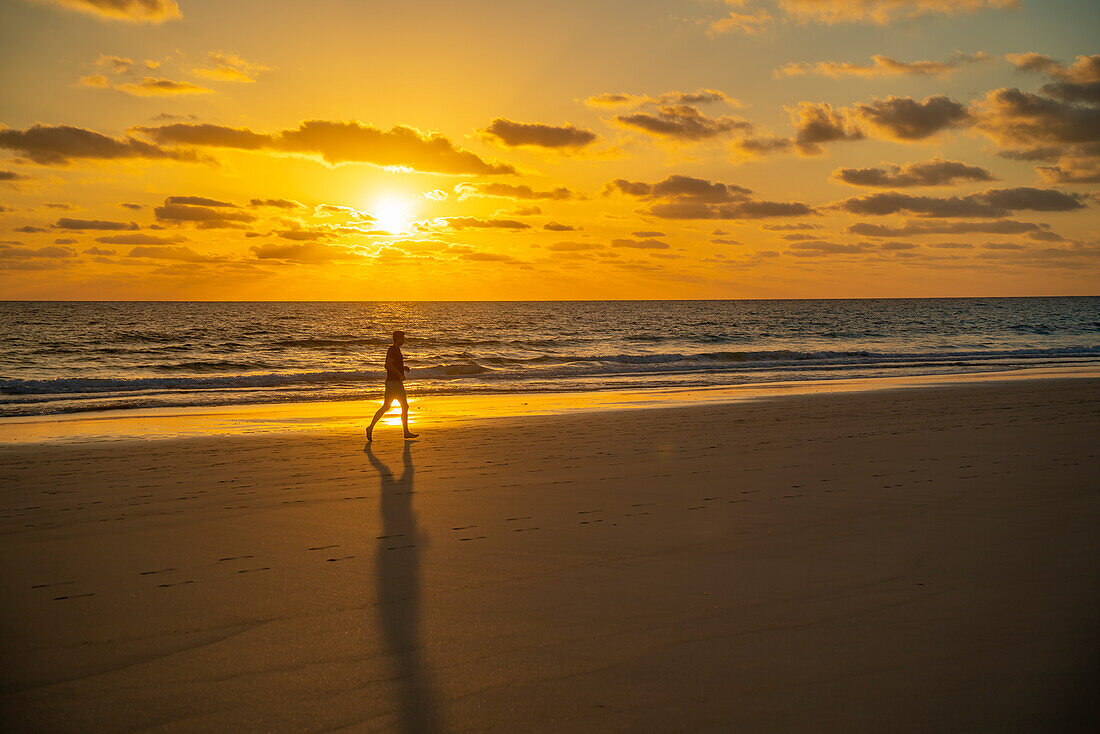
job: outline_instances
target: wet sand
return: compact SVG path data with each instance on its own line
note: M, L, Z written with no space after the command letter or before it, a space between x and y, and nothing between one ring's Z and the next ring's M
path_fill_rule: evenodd
M407 444L395 426L380 426L371 452L353 427L157 440L1 445L3 565L0 709L9 729L21 731L629 731L874 732L1090 730L1100 627L1100 485L1097 474L1100 379L985 381L908 390L790 396L752 402L502 418L476 424L440 423Z

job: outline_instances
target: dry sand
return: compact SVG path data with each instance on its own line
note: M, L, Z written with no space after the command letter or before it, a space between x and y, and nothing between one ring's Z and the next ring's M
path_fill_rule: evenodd
M840 732L1088 731L1098 678L1100 485L1096 469L1100 379L1063 379L771 399L746 403L507 419L435 426L416 442L402 443L398 428L381 426L370 454L357 430L0 447L3 636L0 712L15 731L153 731Z

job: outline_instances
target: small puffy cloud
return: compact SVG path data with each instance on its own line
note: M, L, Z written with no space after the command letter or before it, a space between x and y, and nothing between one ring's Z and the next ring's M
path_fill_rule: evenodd
M200 94L213 93L211 89L183 81L175 81L170 79L151 77L146 76L139 82L129 82L113 85L114 89L131 95L144 97L159 96L167 97L194 94Z
M598 137L594 132L576 127L570 124L562 125L552 125L540 123L523 123L495 117L488 127L481 131L487 137L503 145L510 147L528 146L555 149L575 149L584 147L596 141Z
M957 51L946 61L920 61L906 62L882 55L873 55L871 64L862 64L845 62L789 63L776 69L773 75L777 78L814 74L833 78L854 77L873 77L906 75L915 76L931 76L941 78L949 76L963 65L989 60L989 56L982 52L968 54Z
M30 248L19 245L0 243L0 261L9 260L21 260L45 258L49 259L70 258L76 256L76 252L66 247L48 246L37 248Z
M15 232L31 234L47 232L49 230L45 228L32 225L24 225L14 229Z
M908 163L901 166L889 166L878 168L837 168L832 175L833 179L853 186L876 187L902 187L951 186L967 182L996 180L994 176L986 169L956 161L935 158L927 161Z
M176 204L198 206L238 208L236 204L231 203L198 196L170 196L165 199L165 205L172 205Z
M788 252L792 254L801 255L853 254L865 253L876 249L872 243L855 243L849 244L832 242L820 240L808 240L794 243L788 246Z
M167 149L130 137L120 139L107 136L91 130L63 125L56 126L36 125L25 130L11 129L0 129L0 148L11 150L36 164L60 166L67 165L74 160L161 159L195 162L200 159L194 151Z
M649 104L662 105L671 105L684 104L695 105L722 102L735 106L739 106L740 102L717 89L698 89L693 92L668 92L654 97L647 95L637 95L625 93L606 93L589 97L585 101L586 105L594 107L635 107Z
M543 229L549 231L554 231L558 232L563 231L576 231L582 229L582 227L571 225L562 224L560 223L551 221L543 225Z
M898 141L916 141L926 139L944 130L968 123L969 117L966 106L943 95L935 95L920 101L906 97L891 96L884 100L876 100L869 104L856 104L853 112L874 128L881 137Z
M104 74L94 74L80 77L77 82L78 86L96 89L106 89L111 87L111 82Z
M139 210L144 208L144 206L140 204L124 202L119 204L120 207L126 208L132 210Z
M342 260L353 260L362 258L363 254L356 250L343 246L311 242L298 244L271 244L254 245L250 249L258 260L279 260L290 263L310 264L323 263Z
M269 71L270 67L260 64L247 61L237 55L223 52L209 52L207 56L208 66L193 69L192 73L196 76L216 81L253 83L257 74L264 71Z
M1076 161L1070 157L1065 166L1037 166L1035 169L1047 184L1089 184L1100 183L1100 160L1090 161Z
M644 238L653 238L664 237L665 233L660 231L652 230L644 230L640 231L636 231L632 233L635 237Z
M1057 157L1073 147L1100 143L1100 108L1081 106L1015 89L999 89L990 92L976 107L976 127L998 144L1005 156L1024 159L1037 159ZM1098 151L1090 150L1091 155L1096 155Z
M249 206L255 208L266 207L270 207L282 209L292 209L301 208L304 206L296 201L284 199L262 199L254 198L250 200Z
M334 236L332 232L326 229L300 229L279 230L272 233L281 238L294 241L315 241Z
M437 220L452 229L465 229L470 228L515 230L530 229L531 225L516 220L496 219L483 219L475 217L445 217Z
M104 236L96 238L96 241L105 244L134 245L154 245L173 244L181 241L185 238L178 236L161 236L138 233L137 234Z
M94 247L85 248L82 252L85 254L104 257L116 254L116 250L112 249L101 248L93 246Z
M543 213L541 208L537 206L518 206L510 210L499 210L495 212L494 217L509 216L530 216L539 215Z
M63 245L69 245L76 244L78 240L71 238L54 238L54 244Z
M476 196L493 197L532 200L540 199L547 200L566 200L580 198L577 194L565 187L558 187L553 189L540 191L526 185L514 185L495 182L485 183L473 183L466 182L455 185L454 189L461 199Z
M709 117L704 114L694 105L683 104L659 105L654 112L638 112L616 115L614 119L615 123L622 127L633 130L661 139L685 142L696 142L706 140L733 133L749 133L754 126L746 120L730 116Z
M795 144L803 155L816 155L823 152L822 143L841 141L860 140L865 136L861 129L851 124L846 113L842 110L834 110L829 104L802 102L796 108L788 110L796 129Z
M697 202L716 203L745 200L752 192L748 189L737 185L711 181L694 177L675 174L655 183L649 183L616 179L608 183L604 194L617 193L646 198L689 198Z
M1002 219L1003 220L971 222L964 221L944 222L929 222L923 221L907 222L903 225L894 227L870 223L858 223L847 226L846 232L875 237L901 237L944 234L969 234L976 233L999 234L1017 234L1041 231L1042 227L1038 224Z
M12 171L4 170L0 170L0 181L7 181L5 182L24 180L30 178L26 176Z
M100 54L94 63L96 68L110 73L119 74L127 73L132 70L134 63L132 59L116 55Z
M797 202L776 202L755 200L751 198L752 191L740 186L680 175L671 175L659 182L651 183L616 179L608 183L605 189L605 195L617 193L644 199L652 202L644 213L664 219L751 219L814 214L814 210L807 205Z
M1068 211L1085 208L1079 197L1056 190L1025 187L993 189L965 196L934 197L895 193L880 193L850 198L838 203L838 208L855 214L878 215L909 213L924 217L952 218L957 217L984 217L997 218L1019 210L1050 211Z
M67 218L61 218L52 226L59 229L74 230L82 231L87 230L138 230L138 225L133 222L126 223L122 222L99 220L91 220Z
M1019 7L1019 0L778 0L778 4L788 16L802 22L821 22L831 24L845 22L865 22L885 24L900 18L911 18L926 15L955 15L963 13L972 13L986 9L1010 9Z
M254 221L257 217L246 212L229 210L225 207L217 207L171 203L167 199L164 205L154 208L154 215L159 222L178 225L185 224L193 224L201 228L217 228L240 227L246 223Z
M555 252L576 252L589 251L603 249L604 245L596 243L588 242L562 241L548 245L546 249Z
M158 245L154 246L140 246L132 248L127 257L199 263L221 261L223 258L199 254L187 246L175 245Z
M526 263L512 256L504 254L480 251L460 253L459 257L464 260L479 262L494 262L518 265L525 265Z
M800 231L821 229L823 225L811 223L762 224L761 229L773 231ZM716 230L715 234L720 234Z
M203 146L319 155L328 164L353 163L368 163L385 167L402 167L423 172L450 174L496 174L515 173L515 169L507 164L489 163L472 153L458 148L447 138L437 133L424 133L409 126L396 126L386 131L356 121L344 122L314 120L301 123L297 129L289 129L270 134L257 133L248 129L205 124L179 123L134 129L161 143L176 143Z
M747 35L755 35L764 31L772 21L772 17L766 10L758 8L746 8L747 0L724 0L725 4L731 7L724 17L712 21L707 25L706 34L712 37L735 33Z
M611 240L611 246L618 248L649 249L669 249L669 244L655 238L639 239L618 238Z
M44 0L57 5L105 19L134 23L144 23L157 24L182 17L178 5L174 0Z
M1035 53L1007 54L1006 59L1022 71L1033 71L1047 74L1055 80L1041 88L1042 94L1068 101L1095 105L1100 104L1100 54L1090 55L1079 55L1073 64L1067 66L1047 56Z

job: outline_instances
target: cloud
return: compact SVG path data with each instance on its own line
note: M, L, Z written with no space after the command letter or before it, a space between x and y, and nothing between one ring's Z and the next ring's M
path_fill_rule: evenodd
M1007 54L1005 58L1020 70L1045 73L1057 81L1042 86L1041 93L1070 102L1080 102L1093 105L1100 104L1100 55L1079 55L1073 64L1067 66L1045 55L1032 52L1023 54Z
M175 0L45 0L60 6L106 19L134 23L144 23L157 24L182 17L179 8Z
M680 175L671 175L658 183L650 183L615 179L605 186L605 195L617 193L648 200L652 202L644 213L664 219L753 219L784 216L806 215L816 213L808 206L798 202L777 202L753 200L751 190L740 186Z
M493 197L532 200L540 199L551 200L566 200L580 198L577 194L565 187L559 187L549 190L537 191L526 185L514 185L494 182L490 183L473 183L465 182L456 185L453 190L460 195L460 200L473 196Z
M562 241L548 245L546 249L556 252L577 252L603 249L605 245L589 242Z
M621 127L638 131L657 138L669 140L697 142L736 132L750 132L754 126L746 120L730 116L709 117L700 112L696 106L684 104L659 105L655 113L645 112L617 115L613 119Z
M684 104L695 105L722 102L736 106L740 106L739 102L735 99L718 90L706 88L690 92L671 91L654 97L647 95L637 95L626 93L606 93L589 97L585 101L586 105L594 107L635 107L649 104L662 105L671 105Z
M665 233L660 231L650 230L644 230L640 231L636 231L632 233L635 237L644 238L649 238L664 237Z
M326 229L290 229L288 230L278 230L272 233L281 238L294 241L315 241L334 236L333 232Z
M302 208L304 206L296 201L284 199L260 199L254 198L250 200L249 206L254 208L267 207L286 209Z
M520 265L527 265L524 262L512 256L503 254L479 251L460 253L459 258L466 260L480 262L496 262Z
M796 109L788 109L796 128L795 143L803 155L814 155L822 153L821 143L862 139L865 133L851 124L844 110L834 110L829 104L821 103L800 102Z
M210 66L192 69L192 73L196 76L216 81L253 83L257 74L264 71L269 71L270 67L260 64L246 61L238 55L222 52L208 52L207 59Z
M1084 208L1081 197L1056 190L1027 187L991 189L976 194L940 198L896 193L879 193L850 198L840 202L835 206L850 213L880 216L905 212L924 217L940 217L944 218L963 217L1001 217L1018 210L1050 211L1069 211Z
M29 177L12 171L4 170L0 170L0 181L16 181L29 179Z
M185 238L178 236L159 236L139 233L128 235L114 235L95 238L97 242L108 244L135 245L154 245L173 244L181 241Z
M86 248L82 251L83 253L97 256L111 256L117 253L114 249L106 249L93 246L93 247Z
M37 233L41 233L49 231L49 230L45 228L32 225L24 225L14 229L15 232L32 234Z
M307 264L359 259L363 257L362 253L354 249L342 246L310 242L299 244L269 244L255 245L250 248L257 259L264 260L268 259L281 260L286 262Z
M76 159L89 160L142 159L175 160L195 162L200 159L194 151L163 148L131 137L117 139L86 129L63 125L58 126L36 125L25 130L9 129L0 129L0 148L9 149L37 164L63 166Z
M167 206L176 204L197 206L220 207L237 208L237 205L231 203L198 196L168 196L164 202Z
M885 24L900 18L910 18L934 14L951 16L963 13L972 13L989 8L1012 9L1019 7L1019 0L778 0L778 4L789 17L804 23L817 22L832 24L844 22L864 22Z
M498 210L494 215L495 217L504 216L530 216L542 214L542 209L537 206L518 206L510 210Z
M500 118L494 118L488 127L480 131L487 137L494 141L509 147L529 146L556 149L574 149L586 146L596 141L598 137L594 132L576 127L570 124L556 126L540 123L522 123Z
M1081 184L1100 183L1100 161L1080 162L1069 159L1067 166L1037 166L1035 169L1046 183L1053 184Z
M1059 165L1037 170L1044 180L1061 183L1076 182L1068 179L1091 178L1100 166L1100 104L1087 104L1026 92L1013 88L1003 88L989 92L984 99L973 106L971 112L976 129L995 143L1001 156L1021 160L1057 160Z
M970 64L988 60L989 56L982 52L971 54L956 51L947 61L922 61L906 62L882 55L873 55L871 64L826 61L812 64L793 62L777 68L773 74L777 78L814 74L833 78L897 76L902 75L929 76L944 78L949 76L965 64Z
M155 246L140 246L132 248L128 256L132 258L141 258L167 260L197 263L216 262L223 260L223 258L199 254L187 246L169 245L159 245Z
M54 228L70 230L138 230L138 225L133 222L126 223L113 221L60 218L53 226Z
M855 186L880 187L952 186L961 183L977 181L991 181L996 179L988 170L960 162L935 158L927 161L908 163L901 166L888 166L880 168L837 168L832 175L832 179Z
M769 224L760 225L762 229L772 231L799 231L821 229L822 225L818 224L808 223L778 224ZM716 231L715 234L721 233Z
M941 95L935 95L920 101L906 97L891 96L884 100L876 100L872 103L855 105L854 112L873 127L882 137L899 141L913 141L927 139L943 130L965 124L969 118L966 106Z
M186 223L194 224L201 228L218 228L241 227L245 223L252 222L257 218L253 215L242 211L226 211L227 207L192 205L173 203L169 200L174 197L169 197L163 206L154 208L154 215L158 221L178 225Z
M140 82L129 82L113 85L113 89L135 96L148 97L156 96L167 97L194 94L200 94L213 93L211 89L186 82L145 76Z
M139 210L144 208L144 206L140 204L123 202L119 204L119 206L125 208L133 210Z
M1000 234L1016 234L1039 231L1042 229L1038 224L1008 220L998 220L981 222L909 222L897 227L868 223L858 223L847 226L846 231L850 233L876 237L894 237L942 234L964 234L977 233Z
M563 224L551 221L543 225L543 229L549 231L554 231L558 232L563 231L576 231L584 228L581 227Z
M101 53L94 63L96 68L115 74L121 74L130 72L135 64L132 59L115 55L103 54Z
M649 249L668 249L669 245L662 241L651 238L637 240L631 239L620 238L611 240L611 246L618 248Z
M711 37L733 33L740 33L746 35L755 35L764 31L773 19L766 10L756 9L745 13L730 10L726 16L715 20L708 24L706 32ZM739 8L743 6L746 0L725 0L726 4Z
M530 229L532 226L526 223L513 220L497 219L484 219L473 217L445 217L435 221L441 222L446 226L453 229L481 228L510 229L508 230Z
M808 240L794 243L788 246L788 250L791 254L802 255L847 254L856 254L863 253L876 249L872 243L861 243L847 244L816 240Z
M310 154L318 155L329 164L350 163L367 163L387 167L403 167L424 172L450 174L495 174L516 173L511 165L487 162L471 152L456 148L450 140L437 133L424 133L409 126L396 126L386 131L356 121L342 122L312 120L301 123L297 129L287 129L271 134L257 133L248 129L205 124L177 123L160 126L134 128L159 143L178 143L202 146Z
M618 193L639 197L652 198L668 198L679 197L690 198L695 202L716 203L745 200L753 191L737 185L714 182L704 179L674 174L656 183L634 182L623 179L616 179L608 183L605 189L605 194Z
M37 248L29 248L17 245L4 244L0 243L0 260L19 260L43 258L55 259L60 258L70 258L76 256L75 251L65 247L48 246Z

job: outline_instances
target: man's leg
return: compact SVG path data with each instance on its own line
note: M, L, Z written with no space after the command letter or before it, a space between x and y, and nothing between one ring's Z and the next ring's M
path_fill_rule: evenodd
M415 438L418 434L411 433L408 424L408 410L409 410L407 398L403 391L398 397L398 400L401 406L402 414L402 422L405 438Z
M391 407L393 400L392 396L386 396L386 397L382 406L375 414L366 432L368 442L372 441L372 431L376 424Z

